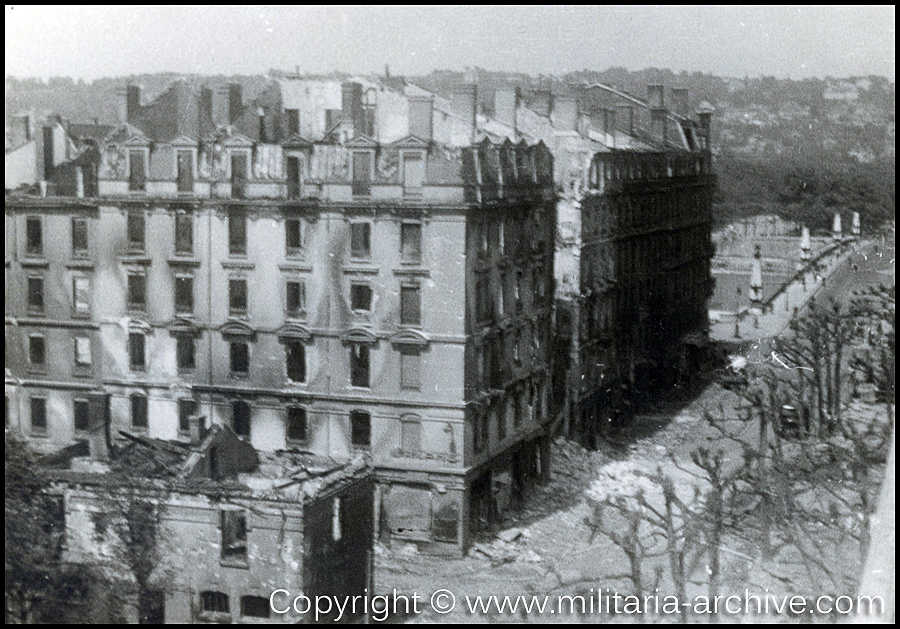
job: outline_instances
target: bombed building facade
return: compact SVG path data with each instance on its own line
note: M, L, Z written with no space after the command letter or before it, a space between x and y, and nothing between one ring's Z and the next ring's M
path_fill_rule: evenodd
M445 99L401 81L276 76L258 96L247 102L238 85L196 90L180 81L149 103L136 85L123 90L121 125L69 125L77 156L48 170L45 184L6 197L6 421L40 450L52 451L86 438L90 426L102 416L115 436L121 429L148 439L189 441L191 416L202 415L229 428L259 451L302 450L333 458L367 452L376 471L375 530L384 539L407 539L437 552L459 552L467 546L469 520L488 519L519 496L527 482L547 474L555 204L552 155L545 145L494 132L492 121L478 114L475 89L467 86Z

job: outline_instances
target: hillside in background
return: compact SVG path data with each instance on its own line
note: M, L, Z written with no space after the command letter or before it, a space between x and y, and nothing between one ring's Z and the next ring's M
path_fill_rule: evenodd
M704 101L715 107L713 135L719 184L716 203L717 221L724 222L751 215L776 213L790 220L803 221L815 229L828 229L833 209L860 210L865 225L876 225L893 218L895 143L894 118L895 84L880 76L793 80L768 77L739 79L655 69L636 71L613 68L601 72L584 70L561 76L533 76L473 69L462 72L439 71L409 79L435 92L445 94L461 83L477 79L482 110L491 114L493 93L498 86L542 87L565 91L569 85L602 82L644 98L649 83L688 87L692 108ZM42 114L56 113L72 121L115 123L121 97L116 90L131 81L143 86L145 99L153 99L178 77L197 84L240 82L248 100L263 88L265 76L211 76L155 74L83 82L61 77L48 80L6 78L6 116L29 110Z

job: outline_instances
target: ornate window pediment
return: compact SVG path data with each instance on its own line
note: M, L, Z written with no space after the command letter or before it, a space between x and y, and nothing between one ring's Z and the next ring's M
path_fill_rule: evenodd
M358 135L347 142L345 146L352 149L375 149L378 147L378 143L373 139L364 135Z
M237 133L230 134L220 141L224 148L252 148L254 142L247 137Z
M313 149L314 143L298 134L293 134L281 144L286 148L291 149Z
M346 343L355 343L376 344L378 341L378 337L369 330L362 328L352 328L341 333L341 340Z
M191 321L188 319L179 317L172 320L167 326L171 335L176 336L182 335L197 336L200 334L200 329Z
M152 330L152 326L147 322L143 320L133 318L128 321L128 330L133 332L137 332L150 333Z
M410 135L394 143L394 147L405 149L416 149L427 150L430 146L430 142L414 135Z
M305 326L293 323L289 323L280 327L276 332L276 334L280 341L296 340L307 341L312 338L312 332Z
M255 338L255 331L247 325L241 322L235 321L228 321L219 327L219 332L225 337L235 337L249 339Z
M392 335L389 340L392 344L417 346L422 347L427 346L429 342L429 338L419 331L411 329L404 329Z

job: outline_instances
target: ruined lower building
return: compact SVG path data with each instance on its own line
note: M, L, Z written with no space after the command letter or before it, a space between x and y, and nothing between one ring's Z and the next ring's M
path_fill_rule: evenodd
M239 85L197 91L179 82L148 103L136 85L126 88L121 124L68 127L81 153L53 169L48 185L6 196L6 421L39 449L50 452L81 440L96 417L108 417L114 436L121 430L147 438L188 441L190 416L203 414L264 452L294 449L340 458L368 452L376 471L376 531L384 540L404 540L441 553L465 550L472 521L489 520L520 497L529 483L547 475L555 210L552 156L545 145L494 132L495 123L477 114L476 92L471 85L444 99L403 81L275 76L262 92L245 102Z
M73 446L47 459L53 492L61 497L65 522L64 563L91 568L98 592L85 592L68 603L94 619L165 623L299 622L311 619L295 613L276 614L269 601L276 589L296 595L349 597L365 595L371 584L374 505L371 469L363 456L341 461L314 455L284 452L260 453L226 426L214 425L206 432L199 417L191 417L192 440L169 441L122 433L118 444L83 457L106 437L92 435L90 447ZM341 620L363 620L362 606Z

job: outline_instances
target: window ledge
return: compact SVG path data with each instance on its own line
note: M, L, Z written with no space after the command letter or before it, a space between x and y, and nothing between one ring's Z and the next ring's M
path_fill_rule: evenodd
M201 262L198 258L188 256L184 256L180 257L176 256L176 257L167 259L170 266L188 266L195 267L200 266Z
M88 259L71 259L66 265L66 269L78 269L91 270L94 268L94 264L92 260Z
M361 274L365 274L376 275L380 273L378 267L370 266L344 266L342 269L344 274L350 274L354 273ZM355 264L363 264L369 261L360 261Z
M226 269L242 269L251 270L255 268L255 264L251 262L246 258L240 259L236 259L232 258L221 262L222 267Z
M49 263L47 259L40 257L27 257L20 260L20 266L28 268L49 268Z
M221 558L219 564L223 567L227 567L243 569L249 569L249 560L245 558Z

